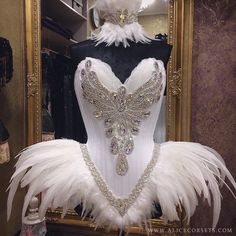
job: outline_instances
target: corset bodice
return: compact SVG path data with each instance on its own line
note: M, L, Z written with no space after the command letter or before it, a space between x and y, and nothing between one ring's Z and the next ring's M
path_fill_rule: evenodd
M221 201L220 184L224 183L235 197L233 192L224 180L226 175L235 190L236 184L232 176L226 167L222 158L215 150L197 143L185 142L166 142L156 145L153 140L154 129L159 116L166 80L165 70L162 62L152 58L142 60L134 69L123 85L107 64L97 59L87 58L79 64L75 77L75 90L88 135L88 141L86 145L73 140L59 139L35 144L22 151L16 164L16 170L11 179L7 204L8 212L8 219L12 208L12 201L19 184L21 188L28 187L28 191L25 197L22 213L23 218L31 199L43 192L39 210L40 218L44 217L48 208L62 207L63 214L81 204L83 205L84 218L89 213L97 226L107 226L109 230L114 226L123 229L132 225L144 225L149 226L149 220L155 210L154 203L158 202L161 206L163 219L167 222L179 221L179 210L186 214L186 222L190 223L190 218L199 204L198 199L202 198L213 206L213 222L212 229L216 227L220 215Z
M109 65L97 59L91 58L87 58L78 65L75 77L75 90L88 136L88 148L92 159L103 177L113 192L119 196L126 196L137 182L151 159L154 145L153 136L160 110L164 91L166 78L164 66L162 62L153 58L144 59L136 66L127 80L122 84ZM121 158L122 164L122 154L127 160L128 171L123 174L117 174L117 159Z

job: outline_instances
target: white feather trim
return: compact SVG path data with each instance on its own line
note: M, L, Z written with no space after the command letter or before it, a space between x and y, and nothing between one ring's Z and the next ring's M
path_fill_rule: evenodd
M150 43L151 39L150 38L146 33L141 25L137 22L131 23L132 24L127 24L122 27L120 25L116 25L109 22L105 22L103 26L101 27L101 31L97 34L93 36L92 35L92 39L96 41L97 45L104 42L109 46L113 44L117 45L118 47L121 43L125 47L129 46L129 41L145 43Z
M16 170L11 179L7 204L8 220L11 212L13 198L20 182L21 187L29 186L25 199L22 214L23 218L27 208L32 197L43 192L41 204L39 210L40 216L43 218L46 212L49 207L62 207L65 214L68 209L74 209L78 204L83 204L84 212L90 212L97 225L105 225L109 227L115 225L121 228L135 224L140 225L151 217L153 209L153 202L157 200L160 204L163 212L163 216L166 221L180 220L176 208L178 206L185 209L188 222L193 214L198 203L198 196L203 195L210 205L212 203L211 194L213 197L213 206L214 212L213 227L215 227L219 217L221 206L221 201L219 187L219 183L224 181L222 177L227 176L234 188L236 189L236 184L233 178L225 166L223 161L215 151L196 143L174 142L168 142L161 145L160 154L157 164L150 176L150 180L146 184L137 200L129 209L126 215L122 217L115 208L111 206L102 193L101 193L83 159L79 143L71 140L55 140L36 144L28 148L21 153L16 165Z
M101 27L101 31L93 36L91 38L97 42L97 45L104 42L109 46L114 44L118 47L121 43L125 47L129 46L129 41L145 43L150 43L151 39L144 30L142 26L138 22L134 22L130 24L125 24L123 27L118 24L113 24L109 22L105 22ZM103 13L110 14L116 14L117 11L122 10L128 10L128 12L133 14L137 14L140 9L142 2L141 0L134 0L130 1L124 0L96 0L95 7L98 11L100 15L105 14Z

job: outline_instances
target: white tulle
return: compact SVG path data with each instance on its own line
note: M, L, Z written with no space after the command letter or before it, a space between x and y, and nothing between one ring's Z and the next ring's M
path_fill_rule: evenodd
M36 194L43 193L39 210L40 216L43 218L48 208L62 207L64 213L80 204L84 206L84 215L91 211L91 215L97 225L116 226L120 228L134 224L140 225L150 218L154 210L153 202L159 202L163 213L163 218L167 221L179 220L177 208L186 212L186 218L188 223L199 202L199 198L206 199L213 208L213 228L217 224L221 208L221 202L220 185L225 184L234 196L233 190L236 189L236 184L232 176L226 167L222 158L214 150L196 143L184 142L166 142L161 144L157 163L152 172L149 179L138 198L123 217L118 212L107 200L99 189L83 158L79 143L72 140L54 140L36 144L22 151L17 157L16 170L11 179L7 204L8 220L11 212L13 199L19 184L21 188L28 187L21 216L24 217L30 201ZM79 64L75 77L75 90L88 135L87 147L91 158L110 190L117 197L124 198L130 194L151 159L154 144L153 137L162 102L166 77L163 63L153 58L144 59L138 64L124 84L128 93L131 93L148 81L153 71L154 63L158 63L164 86L159 102L152 105L150 109L151 113L150 117L142 122L139 135L134 137L134 152L128 157L129 167L128 174L122 177L117 175L115 169L115 160L109 150L110 140L105 136L104 127L104 121L98 121L92 116L95 108L82 97L80 74L85 65L87 60L91 60L91 70L95 72L101 84L111 92L116 91L122 84L109 65L97 59L87 58ZM226 176L233 187L232 191L225 182Z

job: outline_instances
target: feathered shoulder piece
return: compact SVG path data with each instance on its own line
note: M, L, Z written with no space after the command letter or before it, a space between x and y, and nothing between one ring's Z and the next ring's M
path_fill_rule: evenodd
M150 38L146 33L143 28L138 22L138 13L141 6L142 0L134 0L130 1L124 0L97 0L95 4L95 9L99 12L100 18L104 19L105 23L102 26L100 32L92 37L98 44L105 42L109 46L114 44L118 47L121 43L125 47L129 46L129 41L146 43L150 43Z

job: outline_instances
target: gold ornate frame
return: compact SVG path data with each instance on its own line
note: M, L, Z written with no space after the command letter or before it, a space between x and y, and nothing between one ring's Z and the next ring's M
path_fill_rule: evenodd
M194 0L169 0L169 42L173 47L172 53L168 67L167 103L167 136L168 140L183 140L188 141L190 138L190 117L191 89L192 67L192 55L193 33L193 16ZM40 55L41 47L41 29L40 21L41 17L40 10L40 0L25 0L25 6L26 38L27 68L27 103L28 113L27 111L28 124L27 135L28 145L42 141L41 140L41 59ZM78 220L78 216L75 217L75 213L72 211L64 220L57 216L59 212L49 212L48 216L49 221L65 224L80 225L88 227L91 227L90 223L83 222ZM167 227L162 221L158 220L153 223L158 227ZM133 231L138 231L139 229L134 227Z
M193 28L194 0L169 0L169 42L173 47L172 53L168 67L168 84L167 88L168 92L167 99L167 136L168 140L181 141L179 140L190 141L190 118L191 90L192 68L192 56L193 34Z

